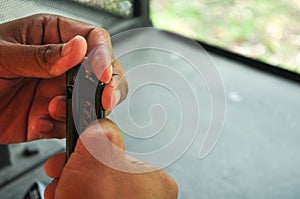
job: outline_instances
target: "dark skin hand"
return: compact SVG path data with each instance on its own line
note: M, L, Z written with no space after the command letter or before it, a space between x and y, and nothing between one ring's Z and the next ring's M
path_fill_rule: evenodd
M65 137L65 117L66 113L65 92L65 72L76 65L82 62L86 55L90 52L97 46L97 62L93 62L91 69L102 82L106 83L103 93L102 102L105 109L109 112L112 108L126 97L127 93L127 84L126 80L123 76L123 71L119 62L114 59L110 38L109 34L104 29L85 23L54 15L35 15L0 25L0 94L1 98L0 105L0 143L12 143L28 141L44 138L61 138Z
M104 29L81 22L54 15L35 15L0 25L0 94L1 98L0 105L0 144L30 141L42 138L65 138L65 126L66 108L65 95L66 91L65 84L65 74L69 69L82 62L89 53L93 55L91 63L86 69L95 73L99 80L106 84L102 96L102 104L108 112L125 98L127 94L127 83L120 63L114 59L112 48L109 35ZM53 157L45 164L45 172L56 180L47 187L45 194L46 199L56 198L71 199L82 198L94 198L117 199L122 198L173 199L177 198L177 185L173 179L160 169L148 172L151 165L144 163L126 155L121 132L113 122L107 119L102 119L91 124L80 137L74 152L66 164L65 154L60 154ZM142 173L123 172L112 168L95 159L86 148L88 145L105 156L107 160L111 160L132 171L137 170ZM112 146L118 146L121 152L114 151ZM111 141L105 145L101 144L105 139ZM97 128L98 121L101 128Z

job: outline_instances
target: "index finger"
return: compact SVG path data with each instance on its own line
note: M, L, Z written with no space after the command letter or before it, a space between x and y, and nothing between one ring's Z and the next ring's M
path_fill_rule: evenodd
M87 43L87 51L86 56L93 51L96 56L95 60L91 66L93 71L96 75L100 81L108 83L111 78L113 69L111 64L114 60L114 56L110 39L110 35L105 29L83 22L79 21L56 15L38 15L33 18L43 25L39 26L42 27L39 31L35 29L33 33L29 33L29 35L36 35L40 31L42 32L43 38L41 38L42 42L47 44L52 43L65 43L67 42L76 36L79 35L85 38Z
M60 32L60 36L63 42L69 41L69 40L77 35L83 36L87 41L88 46L87 50L87 54L93 54L88 58L92 60L90 67L96 75L101 82L107 83L110 81L112 74L113 68L112 64L114 60L114 56L109 33L105 29L98 27L82 22L62 17L59 17L57 26L58 25Z

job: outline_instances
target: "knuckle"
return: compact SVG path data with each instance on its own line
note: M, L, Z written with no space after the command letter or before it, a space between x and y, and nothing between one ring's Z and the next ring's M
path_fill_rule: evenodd
M53 61L53 53L56 49L56 47L52 45L46 45L35 49L34 55L35 59L39 66L41 68L47 71L49 71L51 65L54 64Z
M104 129L103 133L111 143L113 143L117 145L120 145L123 141L122 135L120 131L113 122L109 119L106 118L101 120L100 121L101 124L106 126L105 131Z
M121 78L125 80L121 81L123 82L120 91L121 89L122 93L121 91L122 95L119 103L123 101L127 98L128 92L128 81L127 83L126 78Z
M125 76L123 77L124 85L124 99L127 97L129 88L128 86L128 82Z
M104 38L109 39L110 38L110 34L106 29L102 28L100 28L100 32L101 34Z
M127 79L126 78L125 74L123 74L119 77L121 78L119 79L116 87L118 87L115 89L119 89L121 91L122 97L121 95L121 100L119 101L124 101L126 98L127 97L129 88Z
M97 32L96 34L98 38L101 43L106 43L104 42L110 41L110 34L107 30L103 28L97 27L96 29L95 27L95 32Z
M165 191L166 189L165 195L166 193L167 198L173 199L174 197L174 199L178 197L178 186L175 180L167 174L162 171L161 170L162 174L160 174L161 182L162 183L161 187L163 187Z
M40 23L46 23L49 19L49 18L53 17L53 15L44 13L38 13L40 14L35 14L30 16L29 19L33 20L33 22Z
M103 138L105 137L112 143L119 145L119 143L122 143L123 138L119 129L118 128L110 119L106 118L102 118L102 119L91 122L87 128L85 129L86 133L83 133L83 136L86 136L87 138L91 138L98 137L100 134L101 136L99 137Z

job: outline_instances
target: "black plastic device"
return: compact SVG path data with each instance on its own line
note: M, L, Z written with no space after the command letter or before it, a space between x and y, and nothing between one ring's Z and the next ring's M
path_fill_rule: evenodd
M86 71L84 67L80 65L78 65L67 72L66 79L66 98L67 96L66 102L67 106L66 107L67 114L66 121L66 155L67 161L74 150L79 136L87 127L89 123L97 119L105 117L105 112L102 106L101 100L102 96L102 92L104 87L104 83L100 82L93 72Z

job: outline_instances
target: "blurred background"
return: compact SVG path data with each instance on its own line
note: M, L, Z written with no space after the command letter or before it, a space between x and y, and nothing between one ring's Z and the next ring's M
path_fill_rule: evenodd
M300 28L299 24L300 18L300 1L296 0L278 0L274 1L268 0L249 0L245 1L231 0L197 0L188 2L184 0L150 0L150 17L152 22L155 27L173 32L220 47L245 56L250 57L300 74ZM89 5L95 8L100 8L113 13L124 17L128 17L132 16L133 12L131 5L134 1L116 0L101 1L97 0L72 0L74 1Z
M74 1L83 4L81 5L86 5L93 8L98 9L104 10L113 14L118 15L122 17L132 17L133 15L133 0L72 0Z
M244 1L234 0L196 0L188 2L184 0L151 0L150 9L152 22L156 27L178 33L213 45L218 46L243 55L266 62L279 67L300 73L300 27L299 23L300 19L300 0L248 0Z
M300 0L243 0L196 0L192 1L176 0L46 0L16 0L12 1L0 0L0 23L38 13L52 13L87 22L107 29L112 35L135 28L153 25L157 28L170 31L199 41L205 44L257 60L271 65L267 65L259 62L247 62L207 49L210 58L215 64L224 84L226 95L226 119L222 133L213 151L204 159L199 159L197 155L210 122L211 108L210 94L203 79L195 78L195 72L190 65L172 55L160 52L144 51L129 54L120 59L130 84L134 80L127 73L140 63L166 63L173 69L180 69L181 74L186 74L197 95L202 117L196 139L180 159L165 169L177 182L180 188L180 198L196 199L203 198L216 199L223 198L238 199L243 198L280 199L284 198L294 199L300 197L300 172L298 168L300 164L300 117L299 113L300 83ZM43 164L52 155L65 150L65 140L52 139L19 144L0 145L0 199L22 199L35 180L47 184L53 180L44 175ZM152 103L163 102L169 114L167 122L160 133L165 137L156 136L159 141L146 147L144 139L135 140L124 132L126 148L133 151L137 150L145 151L168 141L179 123L180 125L177 102L173 95L160 87L155 86L142 88L136 95L128 96L126 102L131 101L130 112L137 123L148 124L149 120L148 109ZM158 40L164 42L164 33L154 35L146 31L139 37L127 37L113 44L128 48L141 41ZM187 44L182 44L189 54L195 53L200 56L207 54L200 50L196 50ZM167 47L175 47L183 40L179 39L173 42L169 42ZM150 73L144 74L143 79L153 78ZM277 69L281 72L275 74L269 68ZM173 80L179 80L168 75L164 75ZM257 64L264 65L258 70ZM125 111L117 115L128 114ZM288 77L292 73L294 78Z
M155 27L173 32L220 47L245 56L250 57L300 74L300 28L299 24L300 18L300 0L278 0L274 1L268 0L249 0L245 1L233 0L196 0L187 2L184 0L150 0L150 17L152 22ZM130 5L134 1L116 0L101 1L97 0L73 0L81 3L90 5L95 8L100 8L119 15L127 17L132 16L133 11Z

